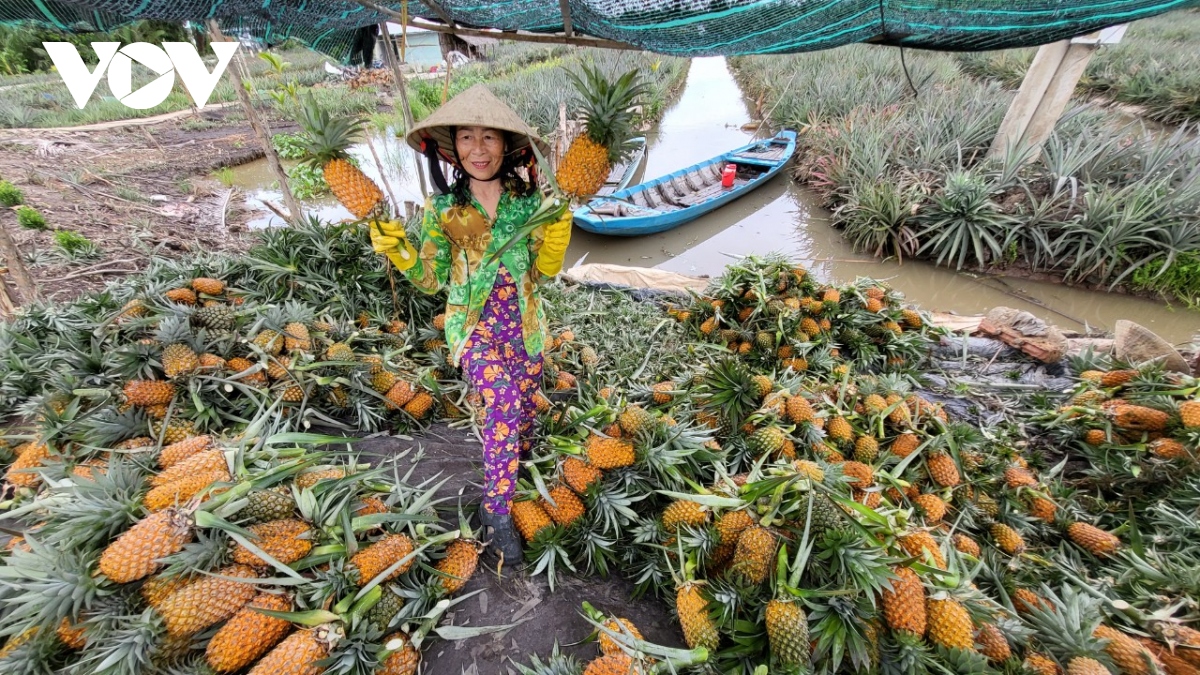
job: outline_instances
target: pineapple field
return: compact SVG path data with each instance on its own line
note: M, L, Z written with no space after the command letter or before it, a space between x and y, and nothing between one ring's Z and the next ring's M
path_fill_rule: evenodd
M781 257L748 258L730 266L702 295L651 299L559 281L545 289L552 328L537 443L523 467L514 518L527 547L523 573L482 560L473 515L478 447L471 442L480 405L445 358L438 301L391 277L360 224L310 222L262 232L244 256L205 253L155 261L150 270L69 302L30 304L1 331L0 391L6 416L3 529L11 536L0 559L1 665L6 673L440 673L470 666L525 673L850 673L1193 673L1197 651L1193 545L1199 483L1192 472L1200 445L1200 381L1083 352L1066 363L1071 385L1061 390L985 392L929 377L934 349L957 340L880 281L825 284ZM512 651L505 641L536 632L564 646ZM506 621L479 620L481 604L501 604ZM451 643L472 646L465 662Z

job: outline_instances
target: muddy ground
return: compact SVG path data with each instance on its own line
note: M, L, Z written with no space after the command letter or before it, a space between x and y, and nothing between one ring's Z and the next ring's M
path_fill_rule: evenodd
M0 131L0 177L15 184L25 193L25 202L44 214L48 227L44 232L19 228L14 214L0 212L0 222L13 236L26 259L29 270L45 297L63 301L88 290L100 289L108 280L144 269L152 253L169 256L195 251L239 251L251 245L244 223L249 218L238 209L241 202L211 174L223 166L234 166L262 157L264 152L237 106L212 109L155 124L95 130ZM100 246L101 256L73 262L55 253L54 230L75 230ZM271 119L271 133L296 131L296 125L289 120ZM9 290L16 296L10 279Z
M575 577L561 575L552 593L542 575L532 579L519 569L503 569L498 576L494 563L489 570L483 564L461 594L483 591L451 609L442 625L473 627L519 624L509 630L458 641L435 641L424 655L426 675L494 674L514 672L510 659L526 665L532 653L544 658L551 653L555 642L585 663L600 654L595 642L583 642L593 630L580 613L583 600L603 611L616 613L633 621L649 642L683 648L682 635L665 601L649 597L632 599L633 584L621 578ZM401 472L416 464L410 482L417 483L436 476L451 478L441 492L452 496L462 486L465 501L477 496L481 473L481 446L472 433L437 425L415 440L386 436L364 439L354 445L367 461L408 452L400 462Z

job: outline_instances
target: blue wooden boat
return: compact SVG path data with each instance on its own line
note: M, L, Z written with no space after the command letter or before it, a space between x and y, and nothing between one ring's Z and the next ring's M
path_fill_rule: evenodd
M602 196L609 195L626 188L632 184L637 184L644 175L646 164L646 137L635 137L629 141L630 150L629 154L625 160L613 166L609 176L603 186L598 190L597 194Z
M779 172L795 152L796 135L794 131L786 130L769 139L763 139L661 177L596 198L573 213L575 225L589 232L614 236L638 236L666 231L691 221L744 195L768 181ZM730 189L721 185L722 172L727 163L733 163L737 168L734 184Z

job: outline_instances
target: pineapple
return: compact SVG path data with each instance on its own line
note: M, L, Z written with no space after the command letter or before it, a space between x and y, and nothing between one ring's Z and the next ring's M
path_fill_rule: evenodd
M431 411L434 403L433 397L429 394L425 392L418 392L404 407L404 411L415 419L419 420L424 419L427 414Z
M462 539L456 539L447 546L445 556L436 566L437 571L443 574L438 580L448 594L453 594L458 592L463 588L474 573L479 559L480 549L477 541Z
M946 453L937 452L926 458L926 466L930 476L934 482L943 487L956 487L960 482L960 476L958 468L953 459Z
M908 555L924 560L926 553L931 556L934 566L945 569L946 561L937 542L928 532L918 531L899 537L897 542Z
M126 583L147 577L160 567L159 559L178 552L190 541L193 533L193 524L190 516L176 509L170 508L153 514L139 522L106 547L99 560L99 571L115 583Z
M353 138L361 132L364 124L362 119L347 117L334 118L309 95L304 98L299 122L306 134L305 150L309 156L307 163L315 167L321 167L323 176L331 191L341 204L359 219L365 218L385 203L383 193L375 183L350 161L350 157L346 150L351 145Z
M390 372L382 370L372 375L370 381L372 389L381 394L387 394L397 383L397 376ZM400 403L397 407L403 406L407 401Z
M1001 631L993 624L981 624L975 636L975 642L979 647L979 651L992 662L998 664L1008 660L1011 656L1012 652L1007 640Z
M207 435L201 435L182 440L163 447L158 457L158 464L160 468L166 470L206 450L212 443L212 438Z
M903 459L915 452L920 445L920 440L916 435L910 432L906 432L899 435L894 439L890 447L890 452L900 459Z
M1190 459L1190 454L1184 445L1175 439L1167 438L1162 438L1154 440L1150 444L1150 448L1151 452L1154 456L1164 460L1171 460Z
M990 528L990 532L998 547L1006 553L1010 555L1018 555L1025 551L1025 542L1022 536L1013 528L1003 523L993 523Z
M577 493L581 495L586 494L590 486L601 479L602 475L600 470L580 459L573 457L568 457L563 460L562 467L562 479Z
M236 313L229 307L220 303L199 308L191 317L196 326L216 331L230 331L236 326Z
M149 482L152 487L158 487L178 481L200 473L222 470L227 470L228 466L225 454L221 450L214 449L198 452L151 477Z
M264 329L259 332L252 341L253 344L267 354L273 356L277 356L281 354L283 349L285 338L279 334L276 330L270 329Z
M420 664L420 653L404 633L398 632L388 637L384 646L392 650L382 664L376 671L376 675L415 675Z
M189 345L182 343L175 343L165 346L162 352L162 360L164 372L168 378L172 378L193 372L200 368L200 362L197 354Z
M131 380L124 385L123 392L127 401L134 406L147 407L158 405L169 404L173 398L176 390L175 385L169 382L160 380Z
M1120 369L1106 372L1102 374L1099 383L1103 388L1113 388L1123 386L1131 381L1140 374L1136 369Z
M926 600L927 636L930 641L945 648L974 651L974 644L971 619L967 611L960 602L952 598L936 599L931 598Z
M385 397L388 401L391 407L398 409L402 408L414 399L417 393L412 385L406 381L401 380L395 382L386 392ZM372 382L376 382L373 377Z
M684 635L685 641L689 648L705 647L710 653L716 651L720 638L718 629L709 614L708 601L701 592L699 586L692 581L682 585L677 589L676 608Z
M1076 522L1067 527L1067 533L1070 539L1077 545L1098 557L1106 557L1116 552L1120 545L1120 540L1114 535L1089 524L1080 522Z
M652 414L640 407L635 405L629 405L619 416L618 421L622 430L626 433L632 436L638 435L641 431L651 428L655 422Z
M1068 662L1066 670L1066 675L1112 675L1111 671L1102 664L1094 659L1085 657L1075 657Z
M332 649L345 634L341 628L332 624L324 624L316 628L292 633L265 656L249 671L249 675L319 675L326 669L316 664L328 657Z
M1027 588L1016 588L1012 594L1014 607L1018 613L1026 614L1036 609L1044 609L1048 610L1054 607L1046 600Z
M592 661L583 670L582 675L642 675L646 672L628 655L619 652L603 655Z
M164 293L164 297L172 302L187 305L195 305L197 300L197 295L192 289L180 287L181 288L170 289Z
M662 515L663 530L670 533L677 533L682 526L700 528L704 527L708 523L709 511L699 504L691 500L677 499L666 507Z
M295 480L295 485L302 489L310 489L322 480L338 480L345 477L346 473L343 468L333 467L334 468L321 469L304 473L297 476Z
M636 459L633 444L623 439L615 438L606 438L598 436L591 436L588 440L586 449L588 463L599 469L606 470L619 468L632 465Z
M964 554L969 555L978 559L981 554L981 550L978 544L975 540L964 534L960 533L956 533L952 538L953 546L960 552Z
M526 541L531 541L541 532L547 528L551 527L552 522L549 516L537 502L531 501L518 501L513 503L511 513L514 525Z
M573 140L556 171L557 182L565 193L576 198L595 194L609 175L612 164L623 157L628 139L632 136L635 117L633 110L647 90L639 80L637 70L631 70L614 81L609 80L597 69L584 64L581 77L572 72L568 74L579 94L579 112L584 124L582 132Z
M221 295L225 289L225 285L223 281L218 279L207 277L197 277L192 279L190 284L193 290L199 293L210 295Z
M405 606L406 602L404 597L385 587L380 599L367 613L365 618L370 624L381 632L386 632L399 611Z
M1108 641L1103 648L1123 675L1149 675L1153 673L1162 672L1162 666L1158 663L1157 658L1133 638L1107 625L1100 625L1093 631L1093 636ZM1154 664L1158 669L1153 669L1150 664Z
M206 649L206 661L217 672L230 673L242 670L266 653L283 639L291 630L292 626L288 621L272 617L254 610L261 609L285 612L293 609L290 597L263 592L257 595L249 604L241 608L211 639Z
M1179 403L1178 408L1182 423L1184 427L1189 429L1200 428L1200 399L1194 399Z
M1007 487L1014 489L1021 487L1037 487L1037 481L1033 474L1026 468L1019 466L1010 466L1004 471L1004 476Z
M873 471L869 465L856 461L847 461L842 464L843 474L851 480L851 486L856 489L864 490L874 484Z
M937 495L930 493L917 495L912 501L924 516L926 523L931 525L940 522L945 516L947 509L946 503Z
M290 491L285 487L272 488L252 491L247 496L247 504L238 514L245 517L250 524L256 524L282 520L290 518L297 506Z
M603 625L607 629L617 633L621 633L626 632L638 640L642 640L643 636L637 628L630 620L623 618L613 618L605 621ZM598 641L601 652L605 655L623 653L620 644L606 633L598 631Z
M153 488L143 497L143 505L152 513L161 511L175 505L184 503L206 491L215 483L231 481L231 477L227 469L222 469L193 474L179 480Z
M291 519L283 519L250 526L248 530L253 536L250 541L265 553L281 563L286 565L301 559L309 553L314 545L311 536L312 531L309 525L301 520ZM234 545L231 557L235 563L261 568L270 567L269 563L239 543Z
M549 495L554 500L553 504L543 498L539 500L539 504L554 522L565 527L573 523L585 513L584 505L575 494L566 485L560 485L549 489Z
M809 629L806 616L799 602L789 599L776 598L768 602L765 611L766 630L771 651L780 662L786 666L807 666L810 658Z
M788 419L795 424L801 424L807 422L811 423L815 418L815 413L810 402L801 396L792 396L787 400L786 411Z
M1164 412L1147 407L1129 404L1118 404L1109 412L1114 426L1123 430L1139 432L1146 431L1162 431L1166 426L1169 420L1169 415Z
M851 425L844 417L836 416L828 420L827 427L827 433L829 438L834 441L840 443L845 443L850 442L853 438L853 431Z
M898 567L893 570L896 576L891 582L891 588L882 592L883 613L886 623L891 630L921 636L926 633L927 623L924 587L916 572L906 567Z
M1062 670L1057 664L1044 654L1033 652L1027 654L1023 664L1025 669L1037 675L1062 675Z
M763 583L769 574L775 561L778 539L774 533L767 529L760 526L752 526L743 531L739 537L735 554L736 570L740 576L748 582L755 585Z
M268 378L266 374L260 370L256 370L241 377L240 381L248 385L256 387L266 386L268 383ZM230 371L237 375L254 367L254 364L247 359L240 357L235 357L228 360L227 364Z
M901 311L902 323L906 326L912 329L920 329L923 325L923 321L921 316L917 310L905 309Z
M232 616L257 595L254 584L223 578L244 579L255 579L258 575L252 567L234 565L218 570L217 575L203 577L181 588L161 602L158 611L162 617L168 633L175 636L192 635Z
M1031 517L1040 519L1049 522L1054 522L1057 506L1050 500L1040 496L1035 496L1028 501L1028 513Z
M787 440L781 428L771 425L762 428L754 432L747 441L748 447L755 457L761 457L765 455L773 455L781 450Z
M296 351L308 351L312 349L312 342L309 331L305 321L311 320L311 314L302 304L292 301L285 308L285 312L290 320L283 328L284 340L284 349L289 352Z
M189 439L194 435L195 428L193 422L176 418L169 421L170 422L160 420L152 421L150 425L151 431L155 438L161 438L164 443L169 445Z
M49 446L43 443L35 442L21 446L17 448L17 457L10 466L4 477L12 485L19 487L36 488L41 481L41 477L33 471L42 466L52 455Z
M878 457L879 451L879 446L878 442L873 436L865 435L861 435L855 440L854 455L854 459L859 462L865 463L869 463L873 461Z
M675 388L674 383L667 381L657 383L652 386L652 401L656 404L663 405L668 404L672 401Z
M358 571L358 584L363 586L412 553L415 547L411 538L404 534L389 534L382 539L362 549L350 559L349 566ZM390 572L381 582L389 581L408 571L414 563L414 559L410 559Z

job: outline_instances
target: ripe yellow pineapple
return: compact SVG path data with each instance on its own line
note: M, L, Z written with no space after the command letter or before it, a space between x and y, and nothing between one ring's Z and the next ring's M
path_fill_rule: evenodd
M682 499L676 499L663 510L662 518L663 530L672 533L677 533L680 528L686 526L700 528L708 523L709 511L694 501Z
M994 624L987 623L980 625L974 639L979 647L979 651L992 662L998 664L1008 660L1011 656L1012 652L1007 640L1001 631Z
M251 602L237 612L211 639L206 649L206 661L215 671L223 673L236 672L248 666L278 644L292 630L292 624L285 620L269 616L254 610L261 609L285 612L292 609L291 598L262 591Z
M512 519L516 528L527 542L532 540L545 529L551 527L552 522L549 516L537 502L526 500L514 502L511 508Z
M778 538L771 530L757 525L745 529L739 536L735 554L735 570L745 581L756 585L764 582L772 569L775 562L776 553L778 546Z
M1062 675L1062 669L1053 661L1042 653L1032 652L1026 655L1023 665L1026 669L1038 675Z
M588 463L599 469L606 470L614 469L632 465L635 460L635 453L633 444L623 439L617 438L606 438L594 435L589 437L586 447Z
M787 400L786 409L788 419L795 424L801 424L807 422L812 422L815 418L815 413L810 402L802 396L797 395L791 397Z
M152 487L157 487L169 484L199 473L205 473L220 470L227 470L228 466L225 454L221 450L213 449L197 452L151 477L149 482ZM180 443L187 443L192 439L189 439Z
M614 81L609 80L597 69L584 64L581 77L571 72L567 73L578 92L578 111L584 122L583 131L573 140L556 171L556 179L562 191L573 197L592 195L598 191L608 176L613 162L620 161L626 149L625 144L632 135L635 116L633 109L647 90L638 80L638 71L631 70Z
M337 480L346 476L345 469L338 467L330 467L332 468L320 469L306 472L297 476L294 483L301 489L308 489L313 487L319 482L323 480Z
M850 424L844 417L836 416L828 420L827 427L827 434L830 439L836 442L843 443L850 442L853 438L853 430Z
M855 441L854 454L854 460L865 463L873 462L878 456L879 452L879 445L877 439L869 435L859 435Z
M223 293L225 289L225 283L218 279L207 277L197 277L191 280L191 286L196 292L211 295L219 295Z
M1087 523L1075 522L1068 526L1067 531L1068 536L1075 544L1099 557L1106 557L1115 552L1120 546L1120 540L1114 535Z
M565 527L573 523L585 513L584 503L565 485L558 485L548 490L550 497L554 500L553 504L544 498L539 499L539 503L554 522Z
M1035 496L1028 501L1028 513L1031 517L1038 518L1047 522L1054 522L1057 507L1053 501L1040 496Z
M768 602L765 611L765 621L768 640L772 654L785 666L808 666L810 653L808 622L800 602L787 598L775 598Z
M927 637L932 642L945 648L975 651L970 615L960 602L952 598L935 599L930 597L926 602L927 626Z
M575 457L567 457L562 464L562 479L577 493L581 495L585 494L590 486L602 478L602 474L600 470L582 460Z
M166 470L190 458L207 449L212 443L212 438L206 434L189 438L163 447L158 457L158 464L160 468Z
M424 419L433 408L434 400L432 396L426 392L421 391L415 394L413 398L408 403L404 405L404 410L415 419L419 420Z
M947 509L945 501L935 494L929 493L918 495L912 500L914 504L924 516L926 523L931 525L940 522L945 516Z
M81 624L73 624L69 618L64 617L57 628L56 632L59 639L65 647L71 650L80 650L87 646L86 630L85 626Z
M1109 626L1101 624L1094 631L1092 636L1109 641L1103 648L1123 675L1150 675L1157 672L1162 672L1162 667L1155 656L1133 638L1128 635ZM1157 668L1153 670L1149 664L1154 664Z
M380 540L362 549L351 558L349 566L358 571L358 585L363 586L412 553L415 547L411 538L402 534L388 534ZM380 583L392 580L410 569L416 560L411 558L390 572Z
M215 576L204 576L178 590L160 603L158 610L169 634L178 636L192 635L232 616L257 595L254 584L232 579L254 579L258 576L256 571L248 566L232 565L219 570Z
M956 533L952 538L953 544L958 551L976 558L980 558L981 550L978 544L975 540L964 534L960 533Z
M1075 657L1068 662L1066 670L1066 675L1112 675L1111 671L1102 664L1094 659L1085 657Z
M34 488L41 482L41 478L34 470L42 465L53 456L48 445L40 442L33 442L19 445L15 450L17 457L9 467L4 478L11 484L18 487Z
M153 514L140 521L105 548L99 561L99 571L116 583L126 583L147 577L160 567L159 559L178 552L190 541L193 533L193 523L189 515L176 509L170 508Z
M908 567L898 567L893 570L897 578L891 581L891 589L882 591L882 599L884 618L889 628L894 631L910 633L921 637L926 633L927 622L924 587L917 573Z
M906 432L899 435L894 439L890 448L891 453L902 459L907 457L917 450L920 445L920 440L916 435L910 432Z
M1046 600L1027 588L1018 588L1013 591L1012 598L1014 607L1018 613L1028 613L1036 609L1051 609L1053 606Z
M990 532L998 547L1006 553L1010 555L1018 555L1024 551L1026 546L1023 537L1012 527L1002 523L993 523L990 528Z
M926 465L930 475L934 482L943 487L956 487L960 482L960 476L957 465L949 454L941 452L930 454L926 459Z
M401 380L395 382L386 392L385 397L388 401L391 408L398 409L402 408L406 405L417 395L413 385L406 381Z
M634 405L630 405L619 415L618 422L621 429L626 433L634 437L644 430L652 427L654 423L654 419L653 415L639 406Z
M127 401L134 406L146 407L165 404L169 404L174 396L176 389L174 384L160 380L131 380L124 385L123 392Z
M308 155L307 164L321 168L323 176L331 191L341 204L359 219L364 219L384 203L384 196L379 187L351 161L347 150L356 135L362 131L364 119L351 117L332 117L328 111L319 106L313 96L309 95L303 98L299 122L307 136L304 149Z
M166 346L162 352L162 362L164 372L168 378L172 378L195 371L200 368L199 357L191 347L181 343L175 343Z
M398 632L388 637L385 642L385 647L392 650L379 668L375 671L375 675L415 675L420 664L420 653L404 633Z
M643 636L637 628L630 620L623 618L610 618L603 623L604 627L615 632L620 633L626 632L638 640L642 640ZM598 640L600 649L603 655L622 653L621 647L617 641L602 631L598 631Z
M251 543L282 564L289 564L307 556L313 546L311 527L303 521L296 519L284 519L253 525L246 529L255 536L250 539ZM269 567L270 563L260 557L239 543L234 545L232 552L233 561L240 564L263 568Z
M1037 486L1037 480L1031 472L1026 468L1019 466L1010 466L1005 470L1004 474L1006 485L1011 489L1015 489L1021 487L1033 487Z
M1151 452L1154 456L1164 460L1173 460L1190 459L1190 454L1184 445L1175 439L1167 438L1162 438L1154 440L1150 444L1150 448Z
M841 465L843 473L847 478L851 479L851 486L856 489L864 490L874 484L874 477L872 468L868 465L857 461L846 461Z
M907 554L924 561L926 554L932 557L933 564L940 568L946 568L946 561L936 540L928 532L918 531L898 537L898 543Z
M1099 382L1102 387L1107 388L1111 388L1124 386L1140 373L1135 369L1120 369L1103 373Z
M1195 399L1182 402L1178 405L1178 409L1182 423L1185 428L1200 428L1200 399Z
M1165 412L1142 406L1129 404L1118 404L1111 409L1110 416L1114 426L1119 429L1138 432L1149 431L1162 431L1169 421L1169 415Z
M192 305L196 304L197 298L196 294L192 289L180 287L166 291L163 295L170 301L181 304Z
M447 576L438 577L438 581L448 594L453 594L459 592L475 572L479 558L480 551L478 542L464 539L456 539L447 546L444 558L437 563L436 570Z
M708 602L695 582L686 582L677 589L676 609L688 648L704 647L711 652L715 651L719 643L720 634L708 611Z
M341 627L333 624L324 624L315 628L294 632L276 646L249 671L249 675L319 675L324 669L316 664L328 657L331 651L345 634Z
M153 488L143 497L143 505L152 513L161 511L169 507L186 503L194 497L203 493L216 483L230 481L231 477L227 469L222 469L193 474L173 482Z
M581 675L643 675L647 672L628 655L621 652L601 656L589 662L583 671Z

